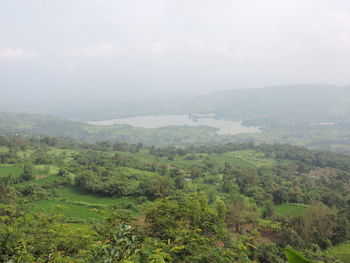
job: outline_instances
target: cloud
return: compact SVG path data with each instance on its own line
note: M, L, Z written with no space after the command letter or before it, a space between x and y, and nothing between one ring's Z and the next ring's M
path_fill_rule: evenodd
M221 44L217 46L217 50L216 51L217 55L226 58L236 60L242 60L244 59L244 55L241 51L237 49L233 49L230 47L226 45L221 45Z
M105 59L123 55L126 56L161 56L170 54L176 48L169 43L159 41L150 42L138 43L126 45L116 45L110 42L93 45L80 46L63 49L60 53L67 56L76 57L85 57Z
M157 41L153 42L144 44L139 44L135 46L136 51L149 55L164 55L168 53L173 50L173 46L171 44L159 41Z
M116 52L117 51L113 44L109 42L105 43L103 43L95 45L89 45L77 47L73 47L63 50L64 55L73 56L87 57L96 58L108 58L113 56Z
M30 51L26 51L22 49L4 48L0 48L0 58L11 59L25 59L35 57L39 56L38 55L37 53Z
M320 53L321 51L324 55L325 50L329 52L341 54L342 57L346 54L349 54L350 50L349 46L350 44L350 12L345 11L341 10L330 10L329 12L325 12L325 15L321 19L317 18L311 19L306 24L305 22L305 27L301 30L302 36L306 36L306 42L304 39L303 46L309 47L310 43L313 47L314 51ZM315 50L314 46L319 47Z

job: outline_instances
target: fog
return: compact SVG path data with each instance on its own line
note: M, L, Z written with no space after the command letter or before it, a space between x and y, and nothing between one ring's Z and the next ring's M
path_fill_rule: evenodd
M183 96L208 93L221 90L262 87L272 85L316 82L343 85L349 84L348 63L350 59L350 2L345 0L263 0L225 0L219 1L197 0L130 0L126 1L100 0L51 1L43 0L1 0L0 5L0 89L3 100L1 109L27 106L32 109L43 103L97 103L101 101L129 101L174 96Z

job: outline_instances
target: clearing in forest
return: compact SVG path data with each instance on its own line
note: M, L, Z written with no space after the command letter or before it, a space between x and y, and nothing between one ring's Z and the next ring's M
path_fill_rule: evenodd
M275 213L278 215L288 215L293 217L297 217L302 215L306 212L307 208L308 207L304 204L299 204L301 203L296 204L292 203L285 203L287 204L283 204L275 206Z

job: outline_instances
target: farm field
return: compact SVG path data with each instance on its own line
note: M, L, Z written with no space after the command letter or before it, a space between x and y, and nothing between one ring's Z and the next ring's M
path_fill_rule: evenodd
M59 214L63 215L69 220L95 220L102 219L102 215L98 213L97 209L90 208L86 206L72 204L58 200L42 200L32 203L33 206L32 211L38 212L43 211L47 213L60 215Z
M4 146L0 146L0 153L4 153L8 152L8 147Z
M74 219L79 221L83 220L101 220L103 217L103 210L114 207L121 209L127 209L131 211L134 216L138 213L140 205L136 198L122 197L123 198L105 197L103 196L85 193L78 188L73 186L60 186L56 191L58 195L56 198L47 200L42 200L32 203L35 211L44 211L51 214L62 214L69 219ZM49 179L51 180L57 180L57 176L50 176L39 180Z
M346 242L346 243L341 244L337 246L331 248L327 250L328 253L333 256L337 256L343 263L350 263L350 242Z
M223 164L226 162L228 162L234 165L247 168L258 168L264 166L271 166L275 164L277 162L273 159L265 157L264 153L260 153L256 151L252 150L240 150L242 151L225 152L227 153L219 154L211 154L209 158L214 161L218 162L219 164Z
M236 158L245 161L249 163L253 166L257 167L266 166L271 166L277 163L275 159L265 157L265 154L263 153L252 150L241 150L243 151L239 151L224 153L227 155L231 155L231 154Z
M49 176L42 177L35 180L34 183L35 184L39 185L50 184L57 182L63 182L64 180L65 179L61 177L56 175L47 175Z
M0 165L0 177L12 175L12 176L19 177L21 175L22 171L22 167L13 165Z
M307 206L303 204L299 204L287 203L288 204L283 204L275 206L275 213L278 215L288 215L293 217L297 217L302 215L306 212L307 208Z
M133 153L117 151L116 152L112 152L114 153L112 154L117 153L123 156L127 157L131 157L136 159L142 162L153 162L157 160L158 159L144 151L143 152Z
M63 198L63 199L71 201L84 202L91 205L112 206L120 206L133 204L132 205L138 204L136 198L131 198L125 197L121 198L107 197L99 195L95 195L83 192L83 191L76 187L72 186L63 186L65 187L60 187L57 191L59 195L59 198Z
M52 165L35 165L34 169L36 177L36 179L41 179L39 178L46 177L52 175L56 175L58 173L59 169L59 167Z

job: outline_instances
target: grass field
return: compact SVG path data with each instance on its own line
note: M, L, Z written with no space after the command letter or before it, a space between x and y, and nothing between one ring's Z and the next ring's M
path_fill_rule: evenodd
M267 166L271 166L275 164L276 162L274 159L265 157L264 153L253 151L255 150L241 150L243 151L238 151L226 153L227 155L231 155L232 154L235 158L243 160L250 163L252 165L257 166L255 167Z
M297 204L290 203L286 204L283 204L275 206L275 213L278 215L288 215L294 217L300 216L302 215L306 212L307 208L307 206L302 204Z
M146 153L148 152L143 152L133 153L117 151L117 152L113 152L113 156L116 153L120 154L121 155L126 157L130 157L138 160L142 162L147 162L145 163L153 162L157 161L157 158L148 154Z
M330 255L335 256L341 260L342 262L346 263L350 263L350 242L346 242L346 243L341 244L337 246L331 248L326 251L330 254Z
M97 209L90 208L85 206L67 203L59 200L39 200L41 201L34 202L33 205L33 210L36 211L44 211L51 214L62 214L68 218L71 219L95 220L102 219L102 215L98 213Z
M189 168L193 166L195 166L201 163L201 160L187 160L182 157L177 157L172 161L165 160L168 162L164 162L172 166L175 166L181 168Z
M50 176L43 177L38 179L34 181L34 183L40 185L48 183L53 183L57 181L60 182L64 181L64 178L56 175L48 175Z
M19 177L22 173L22 167L15 166L11 165L0 165L0 176L7 176L11 175L17 177Z
M88 193L84 193L83 191L76 187L72 186L64 186L66 187L61 187L57 190L60 197L61 198L63 198L67 200L83 202L93 205L109 205L118 206L123 205L129 203L136 204L137 200L134 198L118 198L108 197L97 195L93 195Z
M34 170L35 180L21 182L20 185L25 185L34 184L38 185L51 184L55 182L63 182L64 178L57 175L59 168L55 166L51 165L35 165Z
M107 197L85 193L78 188L73 186L62 186L57 189L58 197L52 200L41 200L33 203L34 207L34 211L44 211L53 214L62 214L71 219L86 220L99 220L103 218L101 211L110 207L116 207L122 209L126 208L132 211L132 214L136 215L140 205L136 198L126 197L121 198ZM39 180L46 180L50 178L50 180L57 180L57 176L50 176Z
M37 179L38 179L52 175L56 175L58 173L59 169L57 166L49 165L35 165L35 169L34 172Z
M275 160L274 160L270 158L266 158L263 153L260 153L253 150L241 150L243 151L226 152L228 153L220 154L213 154L209 155L209 158L214 161L220 164L225 164L223 163L228 162L236 166L238 166L248 168L257 168L263 166L271 166L275 164Z
M236 157L232 154L228 153L223 153L225 154L210 154L209 156L210 160L211 160L220 164L220 165L224 165L225 162L231 163L234 166L248 168L255 168L256 166L252 164L251 163Z
M7 153L8 151L8 147L4 146L0 146L0 153Z

